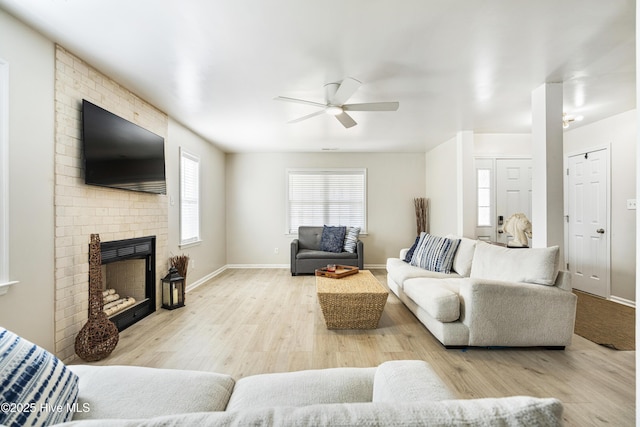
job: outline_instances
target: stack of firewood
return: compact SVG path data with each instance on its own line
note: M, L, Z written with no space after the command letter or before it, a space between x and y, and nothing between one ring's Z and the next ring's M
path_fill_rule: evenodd
M107 316L111 316L135 304L136 300L131 297L123 297L122 299L115 289L108 289L103 292L103 304L104 302L103 310Z

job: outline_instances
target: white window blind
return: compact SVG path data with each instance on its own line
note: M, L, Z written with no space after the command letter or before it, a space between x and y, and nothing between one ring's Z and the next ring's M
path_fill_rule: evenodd
M180 166L180 241L181 245L193 243L200 241L200 213L199 204L200 188L199 158L181 149L180 154L181 161Z
M366 232L366 169L288 169L287 174L287 221L288 233L297 233L298 227L302 225L320 226L325 225L339 225L360 227L362 232Z

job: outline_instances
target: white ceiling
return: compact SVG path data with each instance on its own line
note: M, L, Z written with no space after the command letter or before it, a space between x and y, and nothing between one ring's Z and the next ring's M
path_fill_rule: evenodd
M400 152L424 151L453 137L458 130L472 130L478 133L530 133L531 91L545 82L564 82L564 111L585 117L582 125L635 108L635 0L619 0L197 0L0 0L0 6L29 24L225 151L314 151L333 147L345 151ZM273 101L279 95L323 102L324 84L341 80L348 75L365 83L348 102L400 101L397 112L352 112L359 125L346 130L332 117L324 114L293 125L286 122L315 111L315 107Z

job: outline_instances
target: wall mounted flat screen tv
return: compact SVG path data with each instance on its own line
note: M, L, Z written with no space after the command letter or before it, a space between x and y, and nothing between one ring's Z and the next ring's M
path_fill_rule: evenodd
M145 129L83 99L82 110L82 118L84 169L86 184L159 194L166 194L164 144L164 138Z

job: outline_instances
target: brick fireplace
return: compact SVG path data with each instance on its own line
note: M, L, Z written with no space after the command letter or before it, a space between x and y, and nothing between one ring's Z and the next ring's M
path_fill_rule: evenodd
M156 255L151 268L155 270L153 289L149 298L149 305L159 308L161 286L159 279L166 274L168 267L168 196L90 186L85 184L82 160L81 107L82 99L86 99L163 137L167 138L168 118L165 114L61 47L56 45L55 118L55 240L54 244L55 270L55 354L64 361L69 362L75 359L75 337L88 319L88 244L92 233L98 233L102 242L142 238L146 236L155 236Z

